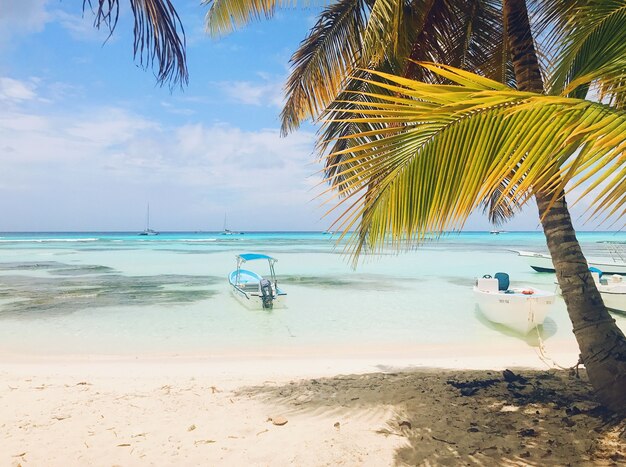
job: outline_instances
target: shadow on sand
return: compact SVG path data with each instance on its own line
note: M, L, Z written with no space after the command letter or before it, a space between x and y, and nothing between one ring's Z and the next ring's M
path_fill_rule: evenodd
M395 442L394 462L398 465L596 465L614 465L626 461L626 421L607 412L594 400L583 370L579 377L572 371L453 371L434 369L342 376L304 380L283 385L268 385L243 388L239 394L261 399L284 410L287 416L327 416L331 425L334 419L337 430L346 423L365 425L358 428ZM333 442L357 443L347 435L342 442L338 430ZM361 446L363 454L368 455L368 446ZM373 416L377 413L386 415L378 420Z

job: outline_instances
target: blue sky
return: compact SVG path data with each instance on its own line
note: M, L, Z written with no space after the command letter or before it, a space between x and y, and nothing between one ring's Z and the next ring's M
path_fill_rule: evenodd
M325 230L333 217L323 217L329 206L322 206L319 166L314 155L315 128L309 125L283 139L279 135L282 86L287 76L289 58L315 21L316 9L280 11L272 20L257 22L216 41L205 34L203 21L207 8L194 2L174 2L185 25L190 83L184 90L156 86L153 72L140 69L132 58L132 19L125 2L115 34L105 43L107 32L94 30L91 12L82 13L81 2L50 0L0 0L0 231L57 231L135 230L144 228L146 205L151 205L151 226L158 230L221 230L227 212L229 228L239 230ZM503 228L511 230L537 230L538 222L535 206L531 206ZM487 230L491 228L483 215L476 214L467 223L466 230ZM591 230L595 225L576 223L580 229Z

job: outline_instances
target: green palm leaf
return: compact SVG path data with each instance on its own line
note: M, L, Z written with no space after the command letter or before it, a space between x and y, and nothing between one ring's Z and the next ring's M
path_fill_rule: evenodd
M558 66L554 69L550 85L554 93L560 93L564 88L575 97L584 97L591 83L595 82L598 87L599 98L609 100L615 107L624 108L626 100L626 0L580 0L571 2L555 2L550 12L551 18L559 18L553 34L553 47L559 55Z
M330 160L343 157L327 181L352 203L339 220L342 229L357 226L357 235L352 246L356 257L365 248L374 249L386 244L401 247L425 240L428 235L461 228L469 215L482 204L495 203L499 212L505 215L524 205L535 192L559 193L569 184L589 183L602 184L602 191L594 198L595 213L623 215L626 190L626 114L604 105L578 99L516 91L500 83L452 67L422 63L425 68L455 83L451 85L431 85L380 72L370 71L377 79L366 80L372 87L382 90L367 102L355 107L353 103L333 113L342 117L331 120L380 126L341 138L355 142L327 156Z
M365 0L342 0L324 9L317 22L290 60L293 68L286 84L287 101L281 113L282 133L285 134L298 128L300 122L308 118L315 118L322 112L326 105L333 100L341 88L344 78L354 71L354 66L359 60L362 48L361 38L367 19L367 8Z

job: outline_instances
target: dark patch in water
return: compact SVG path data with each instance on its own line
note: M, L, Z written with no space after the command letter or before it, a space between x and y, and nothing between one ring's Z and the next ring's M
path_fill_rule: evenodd
M44 262L14 262L0 263L0 271L48 271L52 274L57 275L73 276L91 274L104 274L117 272L116 270L107 266L97 265L72 265L60 262L50 261Z
M312 286L318 288L349 288L353 290L374 290L381 291L398 289L398 285L395 280L391 282L388 277L375 275L363 274L352 274L354 275L340 277L334 276L311 276L289 275L279 275L279 282L288 284L308 286Z
M16 300L0 306L0 317L16 317L31 318L55 315L65 315L82 309L111 307L165 305L179 305L191 303L210 298L218 292L209 288L224 280L215 276L199 276L170 274L150 276L125 276L117 274L105 274L103 275L86 275L67 278L44 278L13 275L0 277L0 298Z
M96 265L86 265L84 266L69 266L51 271L51 274L65 276L73 276L95 274L101 274L114 273L117 271L114 269L106 266Z
M444 281L450 284L458 286L466 287L470 287L474 285L475 279L472 278L448 276L436 276L440 281Z
M63 267L67 267L69 266L62 263L51 261L46 262L10 262L0 263L0 270L5 271L37 270L46 270L57 269Z

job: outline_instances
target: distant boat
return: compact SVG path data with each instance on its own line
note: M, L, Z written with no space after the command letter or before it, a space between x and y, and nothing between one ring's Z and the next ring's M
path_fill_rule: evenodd
M150 236L159 235L159 232L156 231L150 228L150 212L149 203L147 207L146 224L146 229L145 229L137 235L146 236Z
M619 257L614 256L613 258L608 258L604 259L598 258L587 258L588 266L601 270L606 274L615 274L626 275L626 261L620 261ZM538 272L555 272L554 266L550 255L546 254L524 251L515 250L520 256L525 258L532 269Z
M229 282L232 287L233 294L245 305L253 308L272 309L275 304L283 304L286 293L278 287L277 280L274 269L274 265L278 260L265 254L251 253L236 255L237 263L237 268L229 274ZM246 261L267 260L269 265L269 277L264 277L257 273L250 270L244 269L241 267Z
M222 235L241 235L244 233L242 232L238 232L229 230L227 227L226 218L226 213L224 216L224 223L223 230L221 234Z
M546 291L531 287L509 288L509 276L505 273L496 273L494 277L486 275L478 279L473 289L475 298L479 308L485 317L491 321L505 326L521 334L525 335L537 326L543 323L555 300L555 293Z
M505 233L507 233L506 231L502 230L492 230L491 229L490 234L497 235Z

